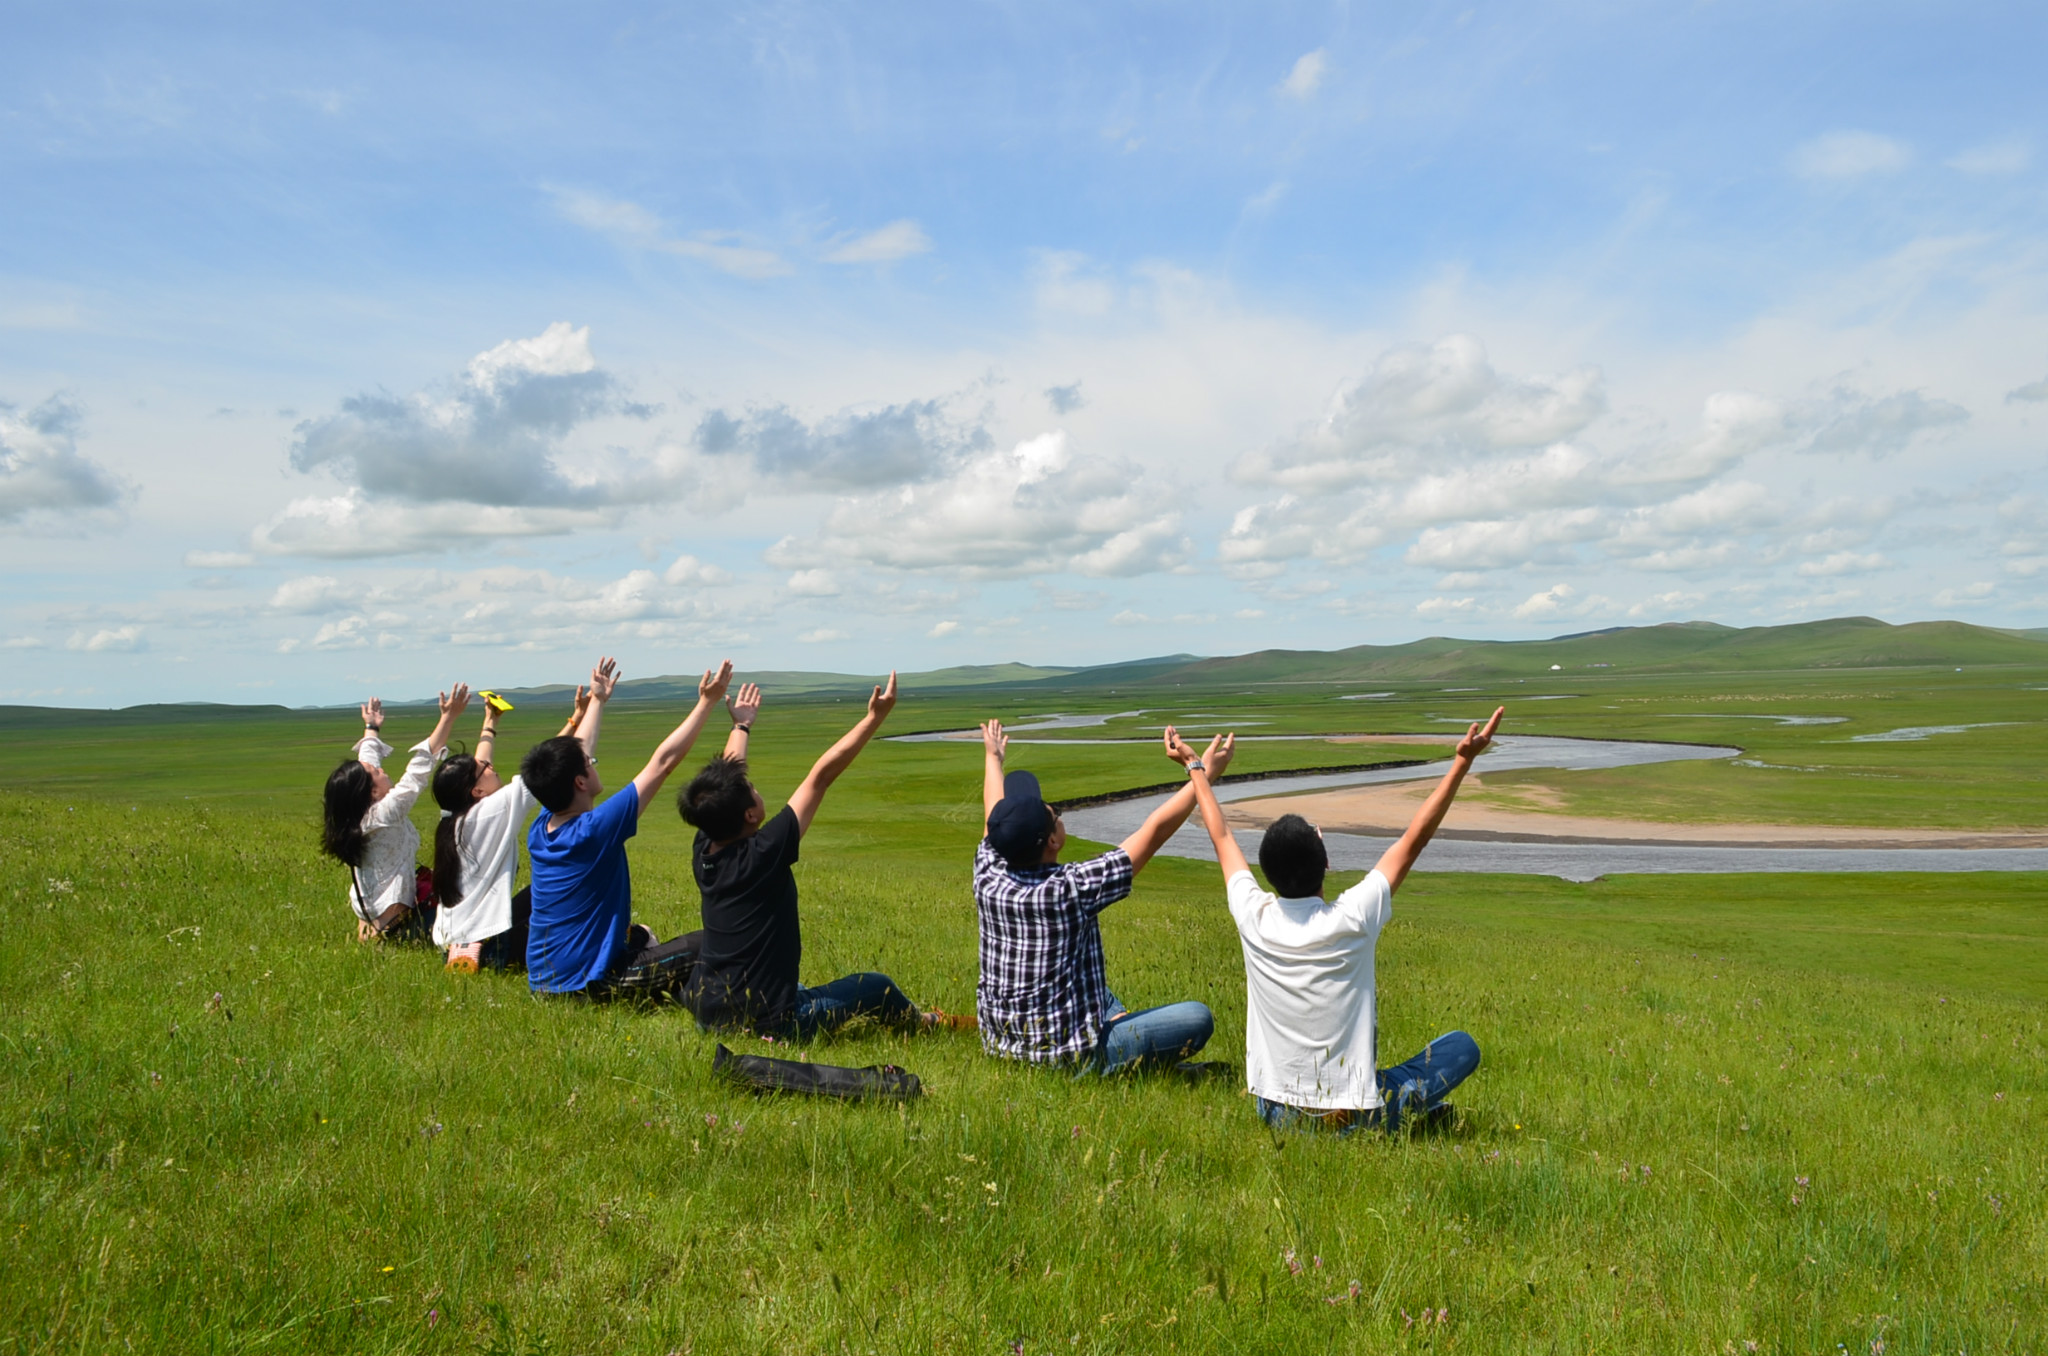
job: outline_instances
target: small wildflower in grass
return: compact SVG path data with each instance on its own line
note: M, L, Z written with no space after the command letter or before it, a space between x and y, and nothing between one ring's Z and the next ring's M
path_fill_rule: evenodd
M1320 1255L1314 1255L1313 1260L1314 1269L1321 1270L1324 1264Z
M1349 1282L1348 1291L1348 1297L1354 1300L1358 1299L1362 1294L1362 1288L1361 1284L1358 1280L1354 1279Z
M709 1127L716 1127L718 1123L718 1118L715 1114L707 1113L704 1117L705 1124Z
M1077 1124L1072 1127L1070 1138L1077 1139L1082 1135L1082 1126Z
M1298 1258L1294 1249L1290 1247L1284 1251L1283 1259L1291 1274L1298 1275L1302 1274L1304 1268Z
M427 1327L431 1328L436 1327L440 1319L438 1308L430 1308L426 1316Z

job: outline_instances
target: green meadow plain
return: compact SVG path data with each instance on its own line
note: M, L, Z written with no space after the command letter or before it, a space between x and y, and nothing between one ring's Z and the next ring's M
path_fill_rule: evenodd
M0 802L0 1230L0 1352L1073 1352L1267 1350L1538 1352L2002 1352L2048 1345L2048 883L2038 874L1553 878L1416 874L1379 946L1383 1049L1403 1054L1447 1028L1471 1030L1486 1053L1448 1134L1385 1140L1270 1135L1232 1084L1083 1079L986 1060L971 1033L909 1039L859 1027L811 1051L831 1063L897 1062L921 1074L929 1095L906 1108L754 1100L710 1080L711 1040L675 1011L533 1001L519 975L445 976L431 952L354 943L339 869L316 853L317 785L353 736L352 713L162 707L110 714L0 711L9 797ZM1575 812L1685 820L2040 829L2048 663L1681 674L1563 673L1331 683L1296 677L905 694L891 733L962 727L983 716L1149 709L1074 736L1148 736L1161 720L1302 738L1243 745L1239 772L1419 756L1414 746L1328 743L1317 736L1446 730L1504 700L1510 731L1739 744L1742 760L1539 777ZM882 968L922 1003L972 1010L977 950L966 868L980 827L976 746L877 742L837 786L804 848L805 980ZM1213 865L1160 859L1103 922L1112 984L1131 1007L1196 997L1218 1014L1210 1055L1242 1062L1243 970ZM773 804L859 709L851 697L771 693L754 740L755 775ZM667 804L651 807L631 848L638 915L666 934L695 925L685 830ZM1066 798L1167 780L1171 769L1148 745L1015 748ZM621 781L682 711L652 702L616 705L605 722L603 769ZM560 710L522 702L502 747L551 733ZM1917 740L1854 742L1853 736L1930 726L1973 726ZM431 719L415 708L391 716L396 743L423 736Z

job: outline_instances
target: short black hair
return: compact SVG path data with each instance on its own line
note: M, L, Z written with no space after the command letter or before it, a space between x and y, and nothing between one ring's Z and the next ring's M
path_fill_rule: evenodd
M520 775L525 785L550 813L559 813L568 808L575 798L577 780L588 768L588 756L581 741L573 735L561 735L544 741L530 749L521 761Z
M1274 821L1265 832L1259 848L1259 863L1273 889L1283 898L1306 898L1320 896L1328 863L1326 848L1315 827L1298 814L1287 814Z
M677 795L678 812L686 822L702 831L715 843L731 842L744 832L746 812L754 806L754 790L748 778L745 760L720 755L708 762Z

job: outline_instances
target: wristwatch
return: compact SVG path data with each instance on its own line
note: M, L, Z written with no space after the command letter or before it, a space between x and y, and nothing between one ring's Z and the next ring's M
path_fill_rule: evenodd
M1205 765L1199 758L1190 762L1186 766L1186 770L1190 772L1199 770L1206 771Z

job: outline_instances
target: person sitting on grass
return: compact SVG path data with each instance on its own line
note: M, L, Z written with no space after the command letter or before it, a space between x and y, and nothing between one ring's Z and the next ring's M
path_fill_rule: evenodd
M1266 829L1258 857L1273 891L1260 889L1227 825L1212 789L1213 767L1167 729L1170 754L1186 767L1225 880L1229 906L1242 943L1247 980L1246 1079L1267 1125L1348 1132L1368 1127L1394 1131L1411 1118L1439 1122L1452 1114L1445 1097L1479 1067L1480 1050L1472 1037L1460 1029L1436 1038L1412 1059L1388 1069L1377 1068L1377 1018L1374 961L1377 936L1391 916L1391 900L1445 816L1460 784L1497 729L1505 709L1498 707L1483 729L1475 721L1457 747L1450 768L1401 836L1364 880L1328 903L1322 897L1328 858L1320 832L1298 815L1284 815Z
M573 735L556 736L533 747L521 762L520 778L549 813L536 818L527 835L531 874L531 908L527 954L529 985L533 992L607 998L630 991L671 998L687 974L698 944L695 933L658 944L651 929L631 921L632 888L624 842L636 834L639 815L688 753L715 705L725 696L733 668L729 660L701 676L698 701L684 721L661 742L632 782L599 804L602 786L595 754L604 711L619 681L614 660L605 657L592 672L589 703Z
M1007 740L999 720L983 725L985 833L976 853L972 877L979 924L978 1016L988 1054L1042 1064L1070 1064L1100 1073L1178 1063L1189 1073L1213 1073L1213 1067L1184 1064L1213 1034L1213 1016L1207 1006L1191 1000L1129 1012L1109 989L1098 919L1101 911L1130 894L1136 875L1185 821L1195 806L1193 790L1185 787L1158 808L1118 848L1076 864L1058 862L1068 838L1059 814L1043 799L1038 779L1028 771L1005 772ZM1231 758L1227 746L1214 752L1218 773Z
M381 699L373 697L360 707L365 731L351 755L331 773L324 788L323 851L351 868L350 905L357 919L357 937L364 941L408 937L418 931L417 854L420 840L409 814L433 766L445 749L454 723L467 705L469 688L459 683L439 696L440 716L428 738L412 748L405 772L395 784L380 765L394 750L380 738L385 716Z
M682 998L705 1031L745 1030L772 1037L798 1039L831 1032L858 1016L913 1030L947 1020L943 1014L923 1014L886 974L862 971L813 988L799 983L802 944L797 885L791 868L827 791L852 763L896 705L897 685L893 671L886 686L873 689L863 718L821 756L781 810L768 817L763 798L747 774L749 736L762 701L759 687L746 683L729 705L734 723L722 753L697 773L678 796L678 812L697 831L692 848L693 872L702 897L703 951Z
M482 728L474 753L455 753L444 759L432 777L433 796L444 812L435 833L433 880L437 906L432 939L447 952L446 969L474 974L480 967L496 969L525 966L530 909L530 886L513 893L522 830L538 803L521 776L503 781L493 761L500 706L487 691ZM572 735L590 703L588 690L577 686L572 713L558 735Z

